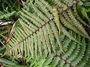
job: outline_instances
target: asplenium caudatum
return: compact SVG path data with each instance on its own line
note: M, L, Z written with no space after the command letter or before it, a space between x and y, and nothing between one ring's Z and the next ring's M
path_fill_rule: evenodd
M83 54L84 56L88 56L88 57L86 57L88 59L89 56L89 53L87 53L88 55L87 55L86 54L84 55L84 51L86 50L82 48L82 46L85 48L84 46L88 46L85 44L85 45L82 44L82 45L79 45L79 43L77 41L71 41L71 40L73 40L73 37L71 35L75 34L75 33L73 33L70 35L70 32L68 32L67 28L69 27L65 26L65 24L63 24L64 23L64 21L68 21L65 19L69 16L65 17L65 15L63 14L62 16L61 13L64 13L62 11L58 11L57 8L55 8L57 10L57 12L54 13L58 15L53 17L53 20L51 20L49 21L48 23L45 23L45 22L41 21L41 18L46 20L47 21L47 18L42 18L41 16L40 21L42 23L42 25L38 25L35 23L39 28L35 28L35 29L31 28L27 24L30 24L30 21L29 20L33 21L33 22L36 21L36 18L35 17L37 17L37 16L34 17L34 19L31 19L32 16L35 16L32 14L32 15L28 16L30 14L29 11L26 10L24 8L25 12L24 11L21 11L22 12L22 15L20 16L20 20L19 20L21 25L22 25L22 27L25 29L23 32L22 28L20 28L18 26L17 31L15 31L16 35L14 35L15 38L13 38L7 42L10 44L9 46L12 46L10 48L12 48L12 50L9 49L9 50L7 50L8 51L10 50L9 55L12 55L12 54L15 55L14 53L18 54L18 52L22 52L23 55L23 49L25 51L25 54L26 56L25 56L25 59L27 57L27 54L28 54L28 58L30 58L31 55L33 56L38 54L40 56L40 59L41 59L41 57L40 54L37 53L40 52L43 57L43 54L44 53L41 47L43 47L44 46L44 48L46 53L45 54L47 54L49 52L50 53L50 51L49 51L50 49L53 49L50 47L49 46L47 47L47 45L45 45L47 43L43 42L44 44L43 45L41 44L43 39L45 41L48 38L48 41L49 41L49 37L48 36L43 35L44 32L47 35L47 33L48 33L48 35L50 35L50 37L51 37L51 33L57 34L58 33L59 34L57 37L59 37L59 35L60 35L60 38L61 38L61 36L62 34L59 34L59 32L58 31L59 31L58 27L59 28L59 26L57 26L58 23L57 22L55 22L55 20L59 21L60 22L60 32L62 32L64 34L65 37L63 38L63 40L60 39L60 41L63 41L64 43L62 43L64 48L63 48L63 51L65 49L65 54L64 54L61 52L61 54L59 53L58 52L60 52L59 51L54 54L58 53L59 55L57 55L57 59L54 60L53 58L52 61L49 60L49 58L47 60L50 61L50 63L49 62L46 62L46 65L48 65L49 66L50 65L50 67L56 67L57 66L57 67L67 67L68 66L68 67L73 67L74 66L74 67L77 67L76 64L79 63L80 60L81 60L82 57L83 57ZM52 40L52 39L54 39L54 37L56 38L56 36L54 36L52 35L52 38L50 38L51 39L50 42L51 40L53 41L52 44L53 44L54 40ZM59 39L58 38L56 40L58 40L57 42L58 42L59 46L62 46L59 41ZM59 60L59 58L58 59L59 55L62 56L59 62L57 62ZM50 15L46 13L48 18L50 18L50 15L52 15L51 13ZM71 43L68 44L68 47L64 46L67 45L67 42L69 42L70 41ZM74 39L74 40L78 40L79 42L81 42L81 40L78 40L79 38ZM72 63L72 61L71 60L76 59L77 60ZM77 47L77 48L75 44L77 44L77 46L81 47L81 49ZM80 66L77 66L80 67L81 66L81 67L83 67L83 66L81 66L82 63L82 61L81 61ZM30 29L33 29L35 32L32 33L32 31ZM56 29L54 29L54 28L57 28L58 29L58 31L55 31ZM65 13L67 14L67 12L69 10L65 11L64 9ZM57 14L57 12L60 12L60 15ZM53 29L50 26L49 24L51 24L53 28ZM60 48L60 51L61 51L62 48L61 47L57 47ZM37 0L39 2L40 1L41 4L41 0ZM30 37L30 31L32 33ZM59 19L55 19L55 17L57 18L58 17ZM52 23L54 24L55 23L56 25L52 25ZM49 30L49 32L47 32L47 29ZM35 44L37 44L38 43L38 45L35 46ZM57 44L54 44L55 46L57 46ZM55 50L57 50L57 48L55 47ZM44 15L46 14L43 11ZM66 58L69 58L69 61ZM65 64L69 64L70 66L67 65ZM45 66L45 65L43 65L40 67ZM49 12L49 10L47 10L47 12ZM44 37L48 37L44 39ZM26 50L26 48L30 48ZM34 53L34 49L35 49L35 53ZM80 49L80 53L78 53ZM36 65L36 64L38 61L37 62L35 61L36 62L35 65ZM60 0L57 0L57 1L60 1ZM28 15L26 14L28 12ZM51 46L51 44L48 43ZM38 51L38 48L39 48L39 51ZM72 51L75 51L75 52L72 52ZM84 64L87 63L84 61L85 63ZM30 64L33 65L33 63ZM43 2L44 0L42 0ZM42 11L42 9L40 9ZM45 24L44 26L43 24ZM27 33L27 35L25 33ZM77 36L78 34L76 34ZM14 45L16 46L14 47ZM46 48L48 48L48 50ZM70 54L72 54L71 56ZM79 54L79 56L77 56ZM73 57L72 55L74 55ZM59 66L61 64L61 66ZM65 0L68 1L68 0ZM26 20L29 19L29 20ZM69 23L66 23L69 24ZM87 51L90 52L90 51ZM47 57L45 58L46 59ZM35 58L34 59L36 60ZM86 60L85 58L84 59ZM65 66L62 65L65 65ZM31 66L34 67L34 66ZM43 6L43 7L45 7ZM37 13L38 14L38 12ZM26 18L28 18L26 19ZM48 20L50 20L48 19ZM50 21L52 21L50 22ZM26 22L24 23L24 22ZM53 32L52 31L53 30ZM19 32L17 33L17 32ZM24 33L24 32L26 32ZM20 34L22 34L20 35ZM24 37L24 36L26 36ZM67 36L69 36L67 37ZM22 39L22 38L24 38ZM29 46L27 47L27 46ZM37 47L39 47L37 48ZM47 63L49 63L47 64ZM64 4L63 4L64 5ZM46 6L45 6L46 7ZM36 7L35 7L36 8ZM47 7L48 8L48 7ZM58 7L59 8L59 7ZM68 8L68 7L67 7ZM51 8L52 9L52 8ZM44 10L44 9L43 9ZM46 12L46 11L45 11ZM41 12L42 13L42 12ZM49 15L49 16L48 15ZM63 15L64 15L64 16ZM52 16L51 16L52 17ZM38 17L39 18L39 17ZM52 22L53 21L53 22ZM25 24L26 23L26 24ZM43 26L42 25L43 25ZM42 26L42 27L41 27ZM53 27L54 26L54 27ZM38 30L37 30L38 29ZM37 31L36 30L37 30ZM50 34L49 34L50 33ZM66 35L66 36L65 35ZM69 37L69 38L68 38ZM16 38L16 39L15 39ZM41 38L41 39L40 39ZM12 40L12 41L11 41ZM38 40L38 41L37 41ZM10 42L9 41L10 41ZM15 41L16 41L16 42ZM36 41L36 42L35 42ZM76 43L77 42L77 43ZM78 44L77 43L78 43ZM15 45L16 44L16 45ZM19 45L19 46L18 46ZM44 46L45 45L45 46ZM35 47L34 46L35 46ZM23 48L24 47L24 48ZM49 47L49 48L48 47ZM16 49L15 49L16 48ZM77 50L78 49L78 50ZM83 50L84 50L84 51ZM27 51L28 51L28 52ZM38 51L38 52L37 52ZM10 52L11 52L11 53ZM30 54L31 53L31 54ZM52 53L51 53L52 54ZM69 57L70 56L70 57ZM77 56L77 57L76 57ZM74 58L73 58L74 57ZM75 58L76 57L76 58ZM78 58L77 58L78 57ZM32 60L32 59L31 60ZM61 62L61 63L60 63ZM66 62L66 63L65 63ZM50 64L51 63L51 64ZM72 64L72 65L71 64ZM38 65L37 66L38 66ZM36 67L36 66L35 66ZM87 67L87 66L86 67Z
M32 55L33 56L34 56L34 52L33 49L34 45L33 44L34 42L32 39L32 38L35 39L33 36L35 35L37 41L38 40L39 44L38 42L39 50L40 54L42 55L42 53L43 55L41 45L42 39L43 37L43 39L45 42L46 38L45 39L45 40L44 40L43 35L44 37L43 33L44 31L45 34L49 33L49 32L45 33L45 32L47 28L48 30L50 27L52 32L52 30L54 31L49 34L51 37L50 38L51 39L55 39L53 38L55 37L60 47L60 49L63 53L62 49L63 50L61 46L62 46L60 42L59 35L56 35L60 33L59 32L54 30L57 30L53 28L57 28L55 27L59 28L59 26L55 26L54 23L57 25L58 23L54 21L57 20L58 21L61 23L63 23L63 22L60 21L62 19L58 20L60 19L57 19L58 17L61 18L61 14L64 12L66 12L66 10L70 8L72 7L70 6L69 8L67 7L68 8L65 10L61 11L63 12L60 12L60 16L56 13L59 12L57 9L58 8L54 8L58 11L54 13L58 16L56 16L53 18L52 19L47 19L45 15L44 17L45 17L44 19L43 16L41 16L42 13L43 12L37 11L36 12L38 15L38 12L40 12L41 14L40 13L38 18L40 19L40 20L36 21L38 20L36 20L37 16L33 15L33 14L29 16L28 16L30 14L27 10L23 9L25 10L21 11L20 20L19 19L20 23L25 30L23 32L22 28L20 28L18 27L16 32L17 32L15 36L16 37L11 40L14 42L9 41L11 42L9 42L12 47L10 47L12 50L10 51L14 52L13 49L15 48L16 46L15 52L17 52L19 51L17 51L18 49L21 50L21 53L23 49L22 50L23 44L22 45L23 42L27 42L30 40L27 39L31 38L30 41L31 42L32 40L33 42L32 45L30 42L29 45L28 44L28 42L27 44L27 46L25 46L25 45L25 43L24 44L24 45L26 48L28 45L30 49L27 51L31 50L30 51ZM61 32L67 36L72 40L79 43L78 41L75 41L76 39L71 36L66 29L68 28L64 28L64 25L63 27L64 24L63 25L61 24L60 27ZM29 21L30 20L34 22L35 26L36 25L39 27L34 29L30 27L27 25L28 24L32 25L31 24L31 22ZM47 44L46 46L44 42L42 42L44 43L42 47L44 46L45 52L46 55L48 52L51 52L49 51L51 47L48 46L49 47L47 51L46 47L47 48ZM19 40L17 43L16 39L17 41L17 35L19 35L18 41ZM37 46L35 46L35 51L38 51L37 50ZM42 21L41 22L41 17L43 20L45 20L46 21ZM29 29L33 29L33 32L29 30ZM51 33L54 33L54 37L53 35L51 36ZM33 4L34 9L38 9L34 6ZM18 48L18 44L19 46L21 48ZM39 24L40 21L42 24ZM40 35L40 34L42 34L41 38ZM24 35L26 36L24 38L23 34ZM24 34L27 33L29 35ZM51 24L51 27L50 26L49 24ZM50 40L52 43L52 41L55 42L52 40L53 41ZM49 16L53 14L48 13L51 14ZM46 22L48 20L50 21ZM37 23L35 23L35 22L39 22ZM8 49L7 53L9 51ZM35 54L36 56L37 52ZM44 36L47 37L49 39L47 36ZM48 9L47 11L49 11ZM28 20L26 19L30 19ZM27 24L25 24L26 22ZM33 24L32 26L34 26ZM30 56L29 54L28 56ZM28 12L28 15L27 14ZM55 18L56 17L56 18L55 20ZM24 33L21 33L22 32ZM23 35L20 35L21 34ZM37 37L38 35L38 38ZM14 46L15 44L15 47Z

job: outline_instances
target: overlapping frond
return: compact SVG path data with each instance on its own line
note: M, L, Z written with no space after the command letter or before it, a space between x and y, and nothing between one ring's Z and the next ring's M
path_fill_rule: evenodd
M20 55L19 58L25 57L27 63L29 62L30 64L31 62L30 67L90 67L90 60L89 62L90 56L90 38L85 30L83 26L86 26L90 28L90 26L83 21L79 16L77 11L76 4L80 1L78 0L35 0L34 4L33 1L29 0L28 0L25 2L22 0L19 3L19 0L1 0L0 3L2 2L2 6L1 4L0 7L4 6L2 7L4 8L0 8L0 43L5 44L6 51L5 51L4 55L13 56L16 60L18 57L18 55ZM49 3L49 1L53 3L54 4ZM86 37L88 41L87 43L86 41ZM14 1L14 5L12 4ZM8 7L6 6L7 4L8 6ZM5 6L3 5L6 4Z
M53 51L56 55L56 47L60 47L61 53L66 51L66 49L62 48L65 46L63 45L62 44L62 40L60 38L61 34L59 33L62 33L72 40L78 43L79 44L83 44L79 41L68 32L67 28L72 30L77 33L87 38L89 38L88 34L87 33L84 29L79 18L78 20L74 15L74 13L72 9L75 8L72 6L75 6L77 2L77 1L70 0L70 2L66 0L62 2L62 1L57 0L56 2L55 0L56 7L54 9L57 11L53 11L53 6L55 5L49 5L46 1L42 0L36 0L34 4L33 3L31 4L32 10L35 12L31 12L27 10L24 8L23 7L21 12L20 10L20 15L19 15L20 17L17 22L16 24L17 26L15 28L15 32L13 36L9 42L7 44L8 50L7 48L6 54L14 55L14 56L18 55L19 52L21 55L25 55L25 57L29 57L31 55L33 57L38 55L39 53L42 56L44 53L46 57L47 55L52 53ZM55 41L58 44L56 45L55 46ZM71 49L70 51L72 51ZM67 54L66 56L68 56ZM27 5L26 6L27 8Z
M57 54L53 54L53 53L47 57L43 56L41 60L39 55L38 58L28 60L33 64L29 67L34 67L34 66L38 67L36 66L43 67L82 67L80 66L85 67L87 67L85 66L89 67L89 64L87 64L89 60L90 50L90 44L89 46L90 42L90 41L87 43L85 43L85 38L83 38L79 35L76 35L74 32L70 31L70 34L75 37L78 41L82 41L80 42L84 44L80 45L77 43L73 41L72 41L69 39L68 38L66 35L63 40L65 41L62 41L63 46L64 45L63 49L66 49L65 54L62 54L60 50L59 51L60 47L59 49L58 46L56 50ZM39 62L37 63L34 62L37 61ZM43 63L39 64L41 61ZM64 34L60 35L63 36L63 35Z

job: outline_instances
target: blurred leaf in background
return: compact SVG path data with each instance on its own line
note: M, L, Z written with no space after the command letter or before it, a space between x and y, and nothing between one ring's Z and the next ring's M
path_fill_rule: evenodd
M88 23L90 25L90 0L82 0L81 2L79 2L79 4L77 8L80 16L81 15L81 16L84 19L84 21L86 21L86 23ZM89 22L89 23L88 23Z

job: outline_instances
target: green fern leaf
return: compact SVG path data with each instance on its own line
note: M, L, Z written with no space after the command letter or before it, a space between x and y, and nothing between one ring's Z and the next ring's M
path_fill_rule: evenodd
M72 40L73 40L78 43L81 44L81 43L71 36L61 24L61 31L66 35Z
M82 26L75 18L72 13L71 8L69 11L68 9L68 14L71 19L73 23L71 24L74 25L76 28L77 26L77 29L81 31L83 34L84 32L84 34L88 39L89 36L88 35Z

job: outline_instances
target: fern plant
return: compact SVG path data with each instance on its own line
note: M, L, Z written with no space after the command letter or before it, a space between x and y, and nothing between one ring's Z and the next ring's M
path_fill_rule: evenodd
M19 54L27 60L27 62L31 62L31 67L84 67L88 65L88 67L89 67L88 60L90 56L90 41L87 43L86 44L85 38L89 39L90 38L84 28L83 25L90 27L90 26L83 21L79 16L77 12L76 5L79 1L71 0L70 1L66 0L62 1L63 0L57 0L53 1L49 0L48 1L44 0L35 0L35 3L34 1L26 0L25 2L23 1L22 1L20 6L19 4L19 7L22 6L22 9L16 9L13 13L13 11L8 14L8 15L6 14L2 16L0 16L1 17L0 19L2 20L4 18L12 16L17 14L18 16L17 20L14 20L14 22L11 27L8 34L9 34L9 37L6 37L5 34L1 33L0 32L0 36L2 40L1 40L0 39L1 43L5 44L6 50L3 56L6 55L12 56L16 59ZM5 24L6 23L1 23L1 25ZM12 34L13 30L14 32L12 36ZM12 2L14 1L9 0ZM2 26L0 29L3 28ZM6 42L3 42L1 41L5 41ZM20 3L18 0L17 1ZM14 8L13 6L12 9ZM11 19L13 18L8 18ZM5 33L7 33L6 31ZM8 4L9 6L9 3ZM17 11L19 12L16 12ZM4 27L5 29L5 26Z
M86 45L85 41L86 40L79 35L76 35L74 32L70 31L71 35L75 37L77 37L75 38L83 43L83 46L79 45L80 44L73 42L75 41L70 41L72 40L68 39L68 37L63 35L62 33L61 38L63 42L62 42L64 46L63 49L66 49L66 53L64 54L62 54L59 47L57 47L57 54L53 54L53 53L47 57L43 56L42 59L39 55L37 58L31 59L29 59L28 57L29 61L27 59L28 63L30 61L31 63L31 65L29 66L34 67L90 67L87 65L88 61L87 58L88 60L90 52L89 47L90 49L89 45L89 41ZM86 46L87 44L88 46Z

